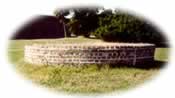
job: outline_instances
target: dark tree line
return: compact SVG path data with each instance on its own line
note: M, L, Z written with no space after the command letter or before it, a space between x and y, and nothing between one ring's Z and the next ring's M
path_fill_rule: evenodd
M62 17L62 20L65 20L67 15L71 14L72 12L73 14L70 19L69 17L69 22L66 23L66 24L69 28L69 32L78 36L81 35L86 36L84 37L89 37L89 36L91 33L92 32L99 26L98 23L98 14L97 14L101 8L100 7L96 7L88 8L90 7L86 7L82 8L73 8L63 9L59 9L55 11L55 15L59 18L60 17Z
M102 8L104 7L89 7L77 8L73 8L59 9L55 11L55 16L45 16L43 15L29 22L29 23L18 30L16 32L12 39L28 39L49 38L54 38L71 37L72 34L76 36L82 35L86 37L90 37L90 35L92 35L96 37L105 41L122 42L141 42L154 43L157 45L166 45L167 47L167 41L162 32L149 22L140 17L135 16L133 15L117 9L116 10L106 9Z
M142 19L138 17L131 15L127 13L123 13L123 12L118 11L112 14L109 14L103 17L100 17L99 20L99 26L95 31L94 33L97 37L107 41L114 41L131 42L145 42L156 43L160 41L161 39L163 42L163 37L160 31L149 22Z
M17 30L11 38L12 39L38 39L55 38L63 38L64 36L64 31L62 23L60 23L58 19L56 17L52 16L51 16L42 15L38 16L33 19L29 20L29 22Z
M68 22L66 24L69 28L69 33L72 33L78 36L81 35L88 37L91 35L95 35L97 39L98 38L99 38L105 41L110 41L117 42L115 41L124 42L143 42L159 44L166 44L166 42L165 38L160 30L159 30L153 25L149 21L145 20L140 17L135 16L131 14L127 13L117 9L113 11L114 10L109 9L105 9L101 7L93 7L91 8L87 7L84 8L71 8L63 10L57 10L56 13L57 13L56 16L59 16L58 13L65 13L61 15L64 17L64 18L71 13L73 13L72 17L70 17Z

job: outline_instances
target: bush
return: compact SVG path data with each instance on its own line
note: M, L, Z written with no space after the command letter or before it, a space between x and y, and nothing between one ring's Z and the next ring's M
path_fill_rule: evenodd
M104 16L99 18L99 27L95 30L94 35L98 38L100 38L106 41L111 41L128 42L143 42L154 43L158 42L163 41L163 37L159 31L149 23L139 18L125 13L117 12L115 14L109 15Z

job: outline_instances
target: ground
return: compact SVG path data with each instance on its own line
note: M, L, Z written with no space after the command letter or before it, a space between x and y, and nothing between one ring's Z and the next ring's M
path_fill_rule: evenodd
M26 78L30 80L35 83L42 85L56 91L67 91L67 93L82 93L86 94L93 93L105 93L113 91L119 92L122 91L127 90L136 86L150 79L158 73L161 69L158 67L149 68L145 68L127 67L128 66L114 68L110 68L106 65L105 67L100 70L98 69L96 65L87 67L85 68L83 67L79 68L71 67L49 66L40 66L29 64L24 62L24 57L23 59L24 53L24 45L28 44L39 43L51 43L49 42L56 43L68 43L95 42L103 42L100 40L95 39L77 38L65 38L63 39L51 39L29 40L10 40L9 43L8 53L10 62L14 65L17 70L18 71ZM168 48L156 48L155 56L155 60L163 62L168 60ZM155 64L150 65L155 67Z

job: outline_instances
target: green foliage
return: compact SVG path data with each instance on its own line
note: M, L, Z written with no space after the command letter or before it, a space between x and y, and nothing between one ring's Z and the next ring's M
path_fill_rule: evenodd
M79 21L74 19L73 21L73 19L68 23L69 29L69 30L72 34L79 35L80 35L80 30L79 25L80 25Z
M71 13L73 13L73 16L68 20L71 20L67 23L69 27L69 31L74 34L78 36L81 35L86 36L84 37L89 37L90 33L91 32L95 30L98 26L98 17L97 12L98 14L99 9L102 9L99 7L94 7L90 8L70 8L63 10L64 9L60 10L56 10L55 13L56 17L58 17L58 18L63 20L63 16L64 18Z
M90 34L94 35L98 38L102 39L105 41L110 41L117 42L115 41L124 42L143 42L159 44L160 43L164 43L166 42L163 35L162 35L160 31L149 22L144 20L139 17L126 13L116 9L114 13L111 9L106 9L95 7L97 8L90 8L86 7L88 8L74 8L57 11L55 13L57 17L61 19L65 24L69 26L69 32L74 34L78 36L81 35L86 36L84 37L89 37ZM73 13L73 15L70 19L66 19L69 21L66 21L65 16L70 15L68 14Z
M95 30L94 35L98 38L100 38L106 41L111 41L128 42L147 42L154 43L158 42L163 41L163 37L159 31L148 22L145 21L138 17L125 13L120 12L116 12L112 14L106 14L102 16L104 17L99 17L99 27Z
M97 28L98 24L98 19L97 14L98 10L96 9L90 9L86 8L88 9L74 9L73 12L74 10L74 15L72 19L71 18L72 22L71 24L70 22L70 29L74 34L78 35L82 35L86 37L88 37L89 36L91 31L93 31Z

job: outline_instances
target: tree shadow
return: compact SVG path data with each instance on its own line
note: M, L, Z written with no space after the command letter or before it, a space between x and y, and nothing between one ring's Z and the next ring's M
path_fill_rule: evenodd
M117 64L110 64L109 67L112 68L131 68L144 69L161 69L165 67L167 63L168 62L161 61L157 61L155 60L151 62L146 62L134 65L119 64L115 65Z

